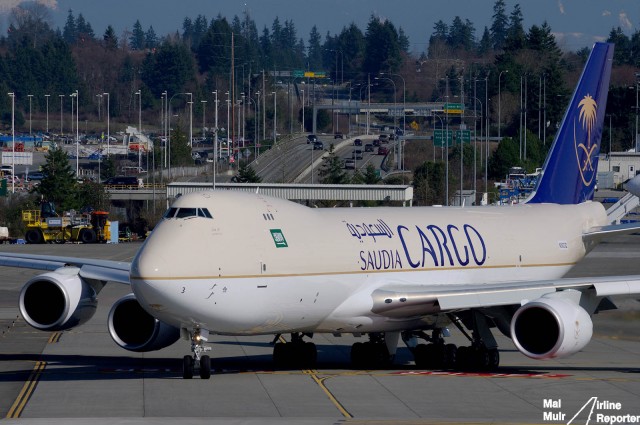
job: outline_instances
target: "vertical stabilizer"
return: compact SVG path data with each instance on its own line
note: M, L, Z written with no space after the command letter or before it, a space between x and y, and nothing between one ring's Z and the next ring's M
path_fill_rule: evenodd
M576 204L593 199L596 184L597 166L604 120L613 55L613 44L605 43L596 43L592 50L547 158L535 190L526 202L537 203Z

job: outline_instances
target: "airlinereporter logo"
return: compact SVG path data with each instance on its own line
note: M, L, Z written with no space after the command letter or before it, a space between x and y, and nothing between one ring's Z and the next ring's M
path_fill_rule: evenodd
M624 412L622 403L608 400L599 400L598 397L591 397L571 418L562 409L562 399L543 399L543 422L565 423L568 425L574 425L607 424L611 425L624 424L636 424L640 423L640 415L629 414Z

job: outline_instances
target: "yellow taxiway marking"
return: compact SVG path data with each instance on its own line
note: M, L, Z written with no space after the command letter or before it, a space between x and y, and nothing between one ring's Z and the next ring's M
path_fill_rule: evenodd
M50 344L58 343L62 335L62 332L53 332L50 337L48 341L49 345Z
M47 363L43 361L38 361L15 401L8 412L6 418L11 419L15 419L20 417L27 403L36 387L42 373L45 368Z

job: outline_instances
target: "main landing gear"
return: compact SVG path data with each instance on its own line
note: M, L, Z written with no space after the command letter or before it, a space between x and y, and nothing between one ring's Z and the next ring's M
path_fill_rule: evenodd
M389 344L393 344L393 336L388 337L383 333L369 333L369 342L358 342L353 344L351 350L351 362L354 367L360 369L371 369L386 368L390 366L393 360L393 355L390 353ZM397 335L394 335L396 340L395 345L397 347ZM395 354L395 347L391 347Z
M317 352L316 345L311 342L307 342L303 340L304 336L312 337L312 334L297 333L292 333L290 343L281 342L274 342L281 338L279 334L274 341L273 360L276 368L282 369L287 368L291 368L310 369L315 368L317 359Z
M489 328L486 317L478 312L472 311L466 321L472 331L471 335L464 329L459 318L452 316L450 318L454 324L472 343L468 346L458 347L454 344L446 344L442 336L447 336L448 330L437 328L433 330L431 336L421 331L409 331L401 333L403 340L413 353L416 366L421 369L484 370L495 370L499 365L499 353L496 342ZM416 344L416 338L424 339L428 344Z
M195 329L194 331L189 333L191 341L191 349L194 355L185 355L183 358L183 379L192 379L194 375L194 371L198 372L202 379L209 379L211 375L211 361L209 355L202 355L202 353L212 350L211 348L204 345L208 338L208 331L200 329Z

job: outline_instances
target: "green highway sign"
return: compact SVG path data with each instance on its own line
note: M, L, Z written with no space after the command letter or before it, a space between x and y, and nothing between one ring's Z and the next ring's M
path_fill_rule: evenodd
M471 131L469 130L456 130L455 133L455 138L458 143L461 139L463 143L470 143L471 141Z
M435 130L434 131L434 146L439 147L445 147L444 136L445 132L447 135L447 139L448 143L446 143L450 146L452 145L453 137L453 131L451 130L447 130L437 129Z

